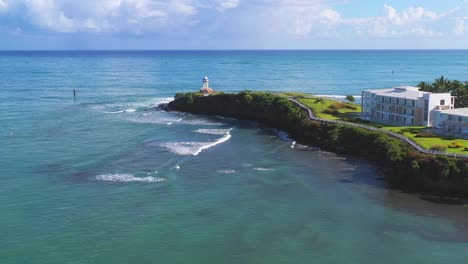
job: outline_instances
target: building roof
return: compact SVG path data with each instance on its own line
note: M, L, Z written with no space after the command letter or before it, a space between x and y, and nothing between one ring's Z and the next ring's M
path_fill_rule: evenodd
M442 110L439 112L446 114L452 115L463 116L468 117L468 108L457 108L453 109Z
M422 97L424 93L425 94L429 93L430 92L425 92L419 91L419 87L407 86L400 86L391 88L385 89L364 90L366 91L364 92L370 92L380 96L385 96L399 98L412 99L416 99Z

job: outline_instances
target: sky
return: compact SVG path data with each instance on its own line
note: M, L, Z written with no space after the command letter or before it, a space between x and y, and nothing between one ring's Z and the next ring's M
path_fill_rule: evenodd
M468 0L397 0L393 1L371 0L0 0L0 50L81 50L96 49L100 50L213 49L468 49Z

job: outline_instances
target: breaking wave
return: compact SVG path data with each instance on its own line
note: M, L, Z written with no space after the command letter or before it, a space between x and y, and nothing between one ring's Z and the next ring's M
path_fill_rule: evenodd
M234 174L238 172L236 170L226 169L224 170L219 170L216 172L223 174Z
M229 134L232 129L232 128L228 129L198 129L194 131L197 133L207 134L218 135L224 135Z
M173 100L174 98L171 97L167 98L155 98L148 100L140 102L120 103L116 103L93 106L96 110L100 110L104 113L109 114L128 113L132 113L142 109L145 110L155 107L162 103L167 103Z
M222 137L214 141L210 142L172 142L164 143L159 146L161 146L165 148L171 152L174 153L178 155L193 155L195 156L199 154L204 150L210 148L227 141L231 138L231 134L229 132Z
M271 168L266 168L256 167L258 168L254 168L254 170L259 171L274 171L277 169Z
M107 174L103 175L100 175L96 176L96 179L101 181L122 182L151 182L151 183L167 181L163 178L156 178L151 176L145 177L135 177L134 175L128 174Z

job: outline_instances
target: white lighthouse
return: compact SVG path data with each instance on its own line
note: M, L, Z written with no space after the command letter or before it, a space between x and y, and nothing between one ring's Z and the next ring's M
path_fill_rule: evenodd
M209 78L206 76L205 76L202 81L202 88L200 89L200 93L201 92L206 95L211 94L215 91L209 87Z
M209 80L207 76L206 75L203 79L203 84L202 89L208 89L209 87Z

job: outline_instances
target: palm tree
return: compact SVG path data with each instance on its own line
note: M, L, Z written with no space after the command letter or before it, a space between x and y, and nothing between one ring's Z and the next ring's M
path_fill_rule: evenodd
M417 86L421 88L422 91L426 91L431 92L433 89L432 85L427 82L421 81L423 82L420 82Z

